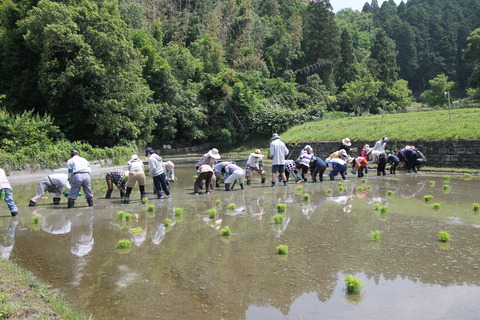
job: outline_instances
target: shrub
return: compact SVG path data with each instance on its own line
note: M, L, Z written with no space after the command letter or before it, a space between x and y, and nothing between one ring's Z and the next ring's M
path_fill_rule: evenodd
M381 206L379 210L381 214L384 214L388 212L389 208L388 206Z
M139 227L133 228L130 230L130 233L134 234L139 233L141 233L143 230L140 226Z
M232 234L231 229L227 226L223 228L220 231L220 235L223 236L230 236Z
M286 216L282 214L278 214L273 216L273 221L274 219L275 224L280 224L284 221L285 217Z
M280 245L276 247L278 254L283 255L289 254L288 253L288 246L284 245Z
M126 213L125 211L118 211L117 213L119 221L120 219L121 221L125 219Z
M375 230L370 233L371 238L375 241L377 242L380 241L381 233L381 231Z
M126 239L121 239L123 240L119 240L117 244L116 248L123 249L130 248L132 244L132 242L130 240Z
M442 242L446 242L450 241L451 236L450 235L448 232L444 231L440 231L438 234L439 236L439 240Z
M286 204L283 204L279 203L276 205L278 212L282 213L286 211Z
M215 217L217 213L216 209L209 209L208 211L207 209L207 213L210 219L216 218Z
M184 209L182 208L175 208L175 216L182 216L184 213Z
M356 294L360 293L361 289L363 286L363 285L359 278L352 275L347 275L347 276L344 280L345 283L347 288L347 293L350 294Z
M430 202L433 198L433 196L431 195L426 195L425 194L424 199L426 202Z

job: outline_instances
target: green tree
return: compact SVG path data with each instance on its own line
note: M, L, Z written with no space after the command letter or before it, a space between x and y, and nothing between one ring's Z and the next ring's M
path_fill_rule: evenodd
M391 86L398 78L398 67L396 63L396 58L395 43L390 39L388 37L383 29L379 29L375 35L374 41L372 45L370 60L367 62L369 71L375 79L384 82L387 86Z
M342 101L343 105L347 107L347 111L351 111L358 115L377 110L374 110L377 103L377 96L383 84L381 81L377 81L369 74L359 79L345 84L344 88L345 90L338 96Z
M354 81L357 77L358 71L357 67L358 63L354 54L353 42L347 29L344 29L341 35L341 39L340 50L341 61L336 71L336 84L339 89L342 89L345 84L349 82Z
M438 107L442 108L448 104L448 96L446 93L450 91L454 87L455 83L452 81L448 81L448 77L444 74L439 74L438 76L431 80L429 82L430 89L429 89L422 93L420 97L423 103L430 107L436 108Z

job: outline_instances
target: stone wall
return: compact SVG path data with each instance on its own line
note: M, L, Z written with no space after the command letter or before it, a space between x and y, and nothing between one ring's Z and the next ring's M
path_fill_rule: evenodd
M431 140L433 141L395 141L389 140L386 149L391 151L394 149L401 149L408 145L413 145L425 155L427 159L427 165L435 167L472 168L480 169L480 140L441 141ZM296 159L299 155L304 146L308 144L312 146L314 153L324 159L331 153L338 150L341 142L321 141L298 144L286 144L290 151L289 158ZM367 141L365 142L352 142L351 148L356 148L356 151L352 151L352 155L358 155L366 143L373 147L376 141Z

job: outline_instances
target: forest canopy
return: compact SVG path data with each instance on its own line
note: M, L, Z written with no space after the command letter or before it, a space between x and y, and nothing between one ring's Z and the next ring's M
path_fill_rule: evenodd
M366 3L361 12L345 9L335 14L328 0L168 0L146 1L121 0L115 1L93 0L0 0L0 107L6 113L47 117L55 128L54 140L81 140L100 147L128 146L134 143L189 145L212 141L229 142L257 133L281 132L296 124L320 120L329 112L340 111L353 115L403 111L416 98L435 108L446 106L439 88L448 88L454 98L468 97L470 102L480 102L480 64L479 54L480 0L408 0L397 5L392 1ZM0 141L0 149L12 148ZM441 78L448 86L436 85Z

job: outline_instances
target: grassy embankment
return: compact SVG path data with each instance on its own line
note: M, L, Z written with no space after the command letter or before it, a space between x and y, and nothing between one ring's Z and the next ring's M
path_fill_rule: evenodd
M0 260L0 319L83 319L89 319L84 315L80 314L69 307L61 296L54 292L30 273L24 270L13 263L5 260Z
M383 136L387 136L391 140L412 141L480 139L480 109L453 109L451 113L451 121L447 110L416 112L359 117L352 117L315 122L310 122L291 128L281 135L284 142L295 143L315 141L339 141L347 136L353 141L368 142L375 141Z

